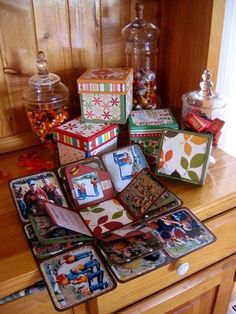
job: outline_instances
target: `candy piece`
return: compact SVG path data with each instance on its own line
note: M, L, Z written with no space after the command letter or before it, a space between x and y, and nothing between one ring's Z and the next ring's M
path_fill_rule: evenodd
M207 131L213 134L216 134L221 130L225 123L223 120L216 118L215 118L211 123L207 129Z
M203 118L197 114L195 113L188 113L186 116L186 120L188 124L194 131L198 132L202 132L206 130L207 130L211 123L211 122Z

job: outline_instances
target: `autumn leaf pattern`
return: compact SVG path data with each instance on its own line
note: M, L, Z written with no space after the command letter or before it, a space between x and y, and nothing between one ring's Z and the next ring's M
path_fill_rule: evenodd
M182 132L175 130L177 131L166 131L164 134L164 140L161 149L159 161L157 169L158 169L159 173L168 174L174 177L183 178L188 178L192 181L199 182L201 179L203 168L206 158L206 154L204 150L207 146L209 142L208 138L199 134L194 134ZM178 139L171 140L178 135Z
M116 199L112 199L101 203L96 205L89 206L80 210L80 213L86 223L94 235L98 236L108 231L111 231L121 227L128 223L132 222L132 218L129 214L123 207Z
M160 160L158 165L158 169L160 169L167 166L167 162L172 159L173 155L173 150L169 150L166 152L165 153L162 149L160 155Z

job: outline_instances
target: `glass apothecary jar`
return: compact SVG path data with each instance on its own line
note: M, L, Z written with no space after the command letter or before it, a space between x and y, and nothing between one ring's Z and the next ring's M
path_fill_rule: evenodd
M182 129L187 130L194 131L192 132L211 133L213 136L213 147L217 147L219 139L222 133L222 129L225 123L226 111L226 102L224 98L217 93L213 91L213 83L211 79L212 75L208 69L205 69L202 75L202 80L199 85L201 89L188 92L182 96ZM211 156L211 164L214 164L215 162Z
M53 143L53 128L60 125L69 119L69 90L61 81L58 75L48 72L47 63L43 52L39 51L36 63L38 71L39 72L28 80L28 85L23 92L22 98L25 104L27 115L33 131L41 143L46 145Z
M136 16L134 21L127 25L122 30L122 36L125 41L126 66L134 69L133 92L133 109L155 109L160 107L160 98L157 94L157 81L156 77L157 73L157 62L158 40L160 32L159 28L153 24L144 20L143 15L144 5L139 2L135 4Z

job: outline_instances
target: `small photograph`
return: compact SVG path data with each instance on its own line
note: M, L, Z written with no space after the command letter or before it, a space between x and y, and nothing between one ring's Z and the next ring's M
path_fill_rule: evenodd
M149 171L148 169L143 169L131 182L126 188L121 191L118 197L121 203L127 210L134 219L138 219L142 217L148 210L157 199L161 196L165 189L162 183L157 180Z
M98 200L104 198L103 190L98 176L96 171L89 173L73 178L72 181L73 187L76 194L76 197L80 205L96 200Z
M25 177L15 179L10 182L10 189L20 217L23 222L29 222L29 214L40 214L45 213L42 200L49 201L57 205L63 206L67 206L67 203L59 184L58 180L53 172L43 172L41 173Z
M108 265L109 264L112 271L119 282L123 283L135 278L146 273L159 268L169 263L169 258L166 253L162 250L159 250L146 256L141 258L137 258L137 259L131 262L120 265L116 265L108 261Z
M148 222L148 224L159 237L163 241L165 249L169 255L173 258L180 258L188 253L207 245L211 243L216 239L214 235L199 221L193 215L187 208L182 208L175 211L155 219Z
M53 223L53 222L48 214L43 214L45 215L30 215L29 218L30 222L39 241L44 244L60 243L64 243L72 241L76 241L91 240L91 238L77 232L59 226Z
M46 245L39 242L37 237L31 224L26 224L24 227L25 232L28 239L30 243L30 245L34 254L38 259L42 259L50 257L67 249L69 249L73 248L79 244L81 242L75 241L73 241L65 243L55 243Z
M160 197L148 210L145 215L145 218L157 216L164 213L177 208L181 206L182 205L182 201L175 195L170 191L167 188L165 191Z
M51 258L41 263L40 267L56 309L59 310L63 310L74 306L105 293L115 288L115 283L92 246L84 246Z
M159 239L150 231L143 234L136 235L122 238L118 240L107 242L100 242L100 246L109 259L115 264L121 264L129 262L137 258L145 256L161 248L161 243Z
M109 171L111 175L113 183L115 187L118 192L122 191L131 181L137 173L144 168L150 168L139 146L135 144L133 145L127 146L118 150L112 152L106 153L102 156L102 160L105 166Z

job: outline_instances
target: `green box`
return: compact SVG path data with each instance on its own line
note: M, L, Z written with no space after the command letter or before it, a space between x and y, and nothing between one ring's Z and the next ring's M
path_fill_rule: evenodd
M157 162L157 158L159 151L160 144L162 132L162 128L178 129L179 126L169 108L164 109L140 110L131 111L131 114L128 119L129 139L131 144L135 143L140 145L150 167L154 170Z

